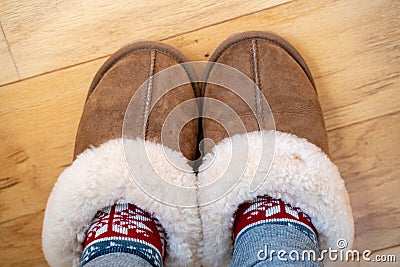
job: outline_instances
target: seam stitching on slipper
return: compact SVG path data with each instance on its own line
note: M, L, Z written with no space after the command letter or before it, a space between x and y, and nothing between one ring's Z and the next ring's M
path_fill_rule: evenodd
M148 121L150 110L152 98L153 86L153 81L154 69L156 53L155 50L151 50L150 53L149 75L149 76L147 84L147 90L146 94L145 101L143 124L143 129L142 135L143 133L143 139L145 139L147 134L148 128Z

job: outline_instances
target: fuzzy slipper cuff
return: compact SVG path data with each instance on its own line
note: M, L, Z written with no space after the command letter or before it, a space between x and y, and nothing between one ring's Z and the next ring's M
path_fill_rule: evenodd
M260 195L268 195L276 198L280 198L294 206L301 208L303 212L309 215L318 232L321 249L336 248L336 244L339 239L345 239L348 244L347 249L353 245L354 225L350 203L344 182L340 175L338 169L321 149L304 139L290 134L276 131L264 131L237 135L226 139L216 145L211 153L206 156L201 168L206 169L199 174L199 182L201 186L206 185L218 180L223 176L228 177L237 175L238 170L237 166L246 166L240 179L232 189L220 199L201 207L201 216L203 227L203 239L200 248L204 266L228 266L232 256L232 236L233 216L239 205ZM206 203L210 197L210 191L204 190L199 190L199 203ZM250 184L254 179L261 182L257 190L251 190ZM269 146L264 146L274 140L274 155L263 150L272 148ZM272 161L272 165L258 164ZM233 155L243 155L238 158Z
M93 218L98 210L116 203L132 203L149 212L159 219L167 233L167 249L166 266L186 266L194 264L200 232L200 221L197 208L182 208L164 204L147 195L131 178L125 159L123 142L128 142L131 149L143 145L143 140L122 141L122 139L111 140L96 148L87 149L60 175L49 197L44 218L42 237L42 242L45 258L51 266L79 266L85 234ZM132 159L140 176L152 181L155 174L144 157L150 157L154 168L162 171L164 179L175 185L191 187L196 186L196 177L194 173L184 172L170 164L164 153L168 154L168 158L182 166L187 165L187 161L182 154L155 143L146 141L147 156L137 153ZM188 204L196 201L196 195L186 194ZM168 190L160 186L156 189L161 196L163 193L171 195L171 192L162 192Z

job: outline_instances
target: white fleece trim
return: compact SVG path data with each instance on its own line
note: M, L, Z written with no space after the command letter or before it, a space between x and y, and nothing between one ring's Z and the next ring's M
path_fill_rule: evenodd
M79 266L85 233L98 210L116 203L132 203L154 214L166 230L168 236L166 266L176 266L193 265L197 254L197 249L200 231L200 220L197 208L179 208L163 204L150 197L139 188L130 178L130 174L126 166L121 138L109 141L97 148L86 149L60 176L49 197L45 213L42 236L42 242L45 258L51 266ZM196 186L196 177L193 173L189 173L178 170L169 163L165 158L162 145L146 141L146 148L155 170L161 170L168 181L174 184L184 186ZM143 157L148 155L137 155L135 160L139 167L142 176L152 180L148 165ZM187 161L182 154L165 147L165 153L176 162L187 166ZM143 140L130 141L130 147L143 146ZM196 195L187 195L186 197L195 199ZM188 203L193 203L194 199L189 199ZM163 193L164 189L160 186L159 190Z
M205 157L204 166L210 164L209 168L200 173L198 177L200 185L204 185L216 180L222 175L231 160L247 161L247 167L239 183L227 194L217 201L200 208L203 230L203 240L200 245L200 251L204 266L228 266L232 257L232 233L233 215L240 204L259 195L268 195L276 198L280 198L294 206L299 207L311 217L313 224L318 231L321 249L329 247L336 248L337 240L341 238L347 239L349 249L353 244L354 225L349 198L343 181L336 166L330 160L318 147L306 140L287 133L268 131L237 135L226 139L214 147L213 151ZM271 169L266 166L257 166L257 162L265 162L269 159L261 157L263 141L270 140L275 133L275 153ZM260 181L266 177L259 188L253 193L249 191L252 177ZM208 198L207 191L199 190L199 203ZM231 147L235 154L239 153L245 156L234 159L231 153ZM250 153L248 159L246 157L245 144L248 144ZM233 166L242 164L239 162L233 162ZM236 171L233 167L232 174ZM268 153L263 156L268 157Z

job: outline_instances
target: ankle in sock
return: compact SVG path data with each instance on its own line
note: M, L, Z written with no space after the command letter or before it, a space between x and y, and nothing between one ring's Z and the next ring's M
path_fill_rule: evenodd
M277 224L290 226L302 231L317 242L317 232L312 223L310 218L298 208L286 203L282 200L273 198L269 196L257 196L254 200L241 204L235 214L235 220L233 228L233 239L235 244L242 234L256 226L264 224Z
M117 204L98 211L87 233L86 239L84 243L84 248L81 260L81 267L98 257L113 253L124 253L133 254L147 261L153 266L163 266L165 246L165 232L158 220L145 211L132 204Z

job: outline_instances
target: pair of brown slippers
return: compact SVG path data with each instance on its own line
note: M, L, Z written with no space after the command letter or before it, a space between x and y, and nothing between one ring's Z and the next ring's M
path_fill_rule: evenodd
M247 103L228 88L216 83L205 83L199 86L192 78L190 70L186 78L187 82L163 94L156 92L158 83L173 84L176 77L170 74L161 80L152 78L159 72L189 61L176 49L160 42L137 42L120 49L100 68L91 85L77 133L73 164L61 174L49 198L43 228L43 248L46 258L51 265L79 265L79 259L86 230L97 210L118 202L130 202L154 214L160 221L168 234L166 266L219 266L229 264L232 248L231 237L232 217L239 204L258 195L268 195L279 198L299 207L310 216L319 234L322 248L334 245L338 238L346 238L350 246L353 239L354 227L348 195L337 168L329 159L327 137L322 113L313 79L304 59L289 43L273 33L253 31L233 35L219 45L210 58L210 62L223 64L239 71L250 79L255 85ZM153 157L154 168L162 171L167 181L183 187L198 187L209 184L230 172L234 176L235 168L226 168L233 154L243 154L241 143L247 143L246 149L250 150L241 179L231 188L212 201L209 192L200 190L196 193L176 196L181 203L198 203L197 207L193 208L163 204L131 181L121 141L125 113L134 95L143 102L137 102L139 112L133 114L142 135L138 136L150 144L149 157ZM235 137L226 131L221 123L206 117L199 124L197 101L189 101L200 97L213 99L230 107L237 115L244 127ZM198 156L198 135L213 141L215 158L204 162L210 166L197 174L185 172L174 167L163 156L162 146L170 147L169 153L183 166ZM191 120L182 124L178 131L170 129L165 140L161 129L169 115L178 106L186 102L193 106L184 112ZM263 136L258 133L267 132L259 125L258 115L264 111L257 105L261 98L266 98L276 126ZM260 144L271 131L275 139L273 159L270 166L264 168L259 166L264 160ZM139 174L151 181L154 174L138 155L132 163L139 168ZM217 109L213 114L229 124L230 117ZM249 190L253 177L261 177L257 190ZM168 145L168 136L179 135L177 145L173 147ZM215 107L205 104L199 110L203 114ZM227 140L234 140L239 145L231 150ZM172 194L162 188L157 188L157 195ZM158 95L158 101L149 109L150 102L154 100L154 95Z
M218 47L210 58L210 62L215 62L229 66L240 71L255 81L257 76L257 85L265 96L273 113L277 130L291 133L304 138L322 148L323 151L328 152L328 145L324 122L313 79L305 62L298 52L287 42L280 37L270 32L246 32L231 36ZM138 88L153 75L174 65L188 62L185 56L173 47L157 42L137 42L123 48L114 54L100 69L94 79L90 88L76 139L75 156L81 153L91 145L96 147L112 139L121 137L123 119L130 100ZM259 130L259 126L256 120L250 119L252 110L230 91L218 85L212 84L205 85L205 91L194 88L189 82L177 90L173 90L161 98L156 104L149 115L147 122L146 140L150 140L161 143L161 128L169 113L178 105L186 101L200 96L215 99L226 104L235 110L249 132ZM204 138L209 138L217 143L227 137L227 133L221 125L210 119L204 119L201 129L198 129L198 122L194 120L187 124L180 133L180 143L181 152L188 158L192 160L196 157L197 139L198 133L202 130ZM144 106L146 96L142 96Z

